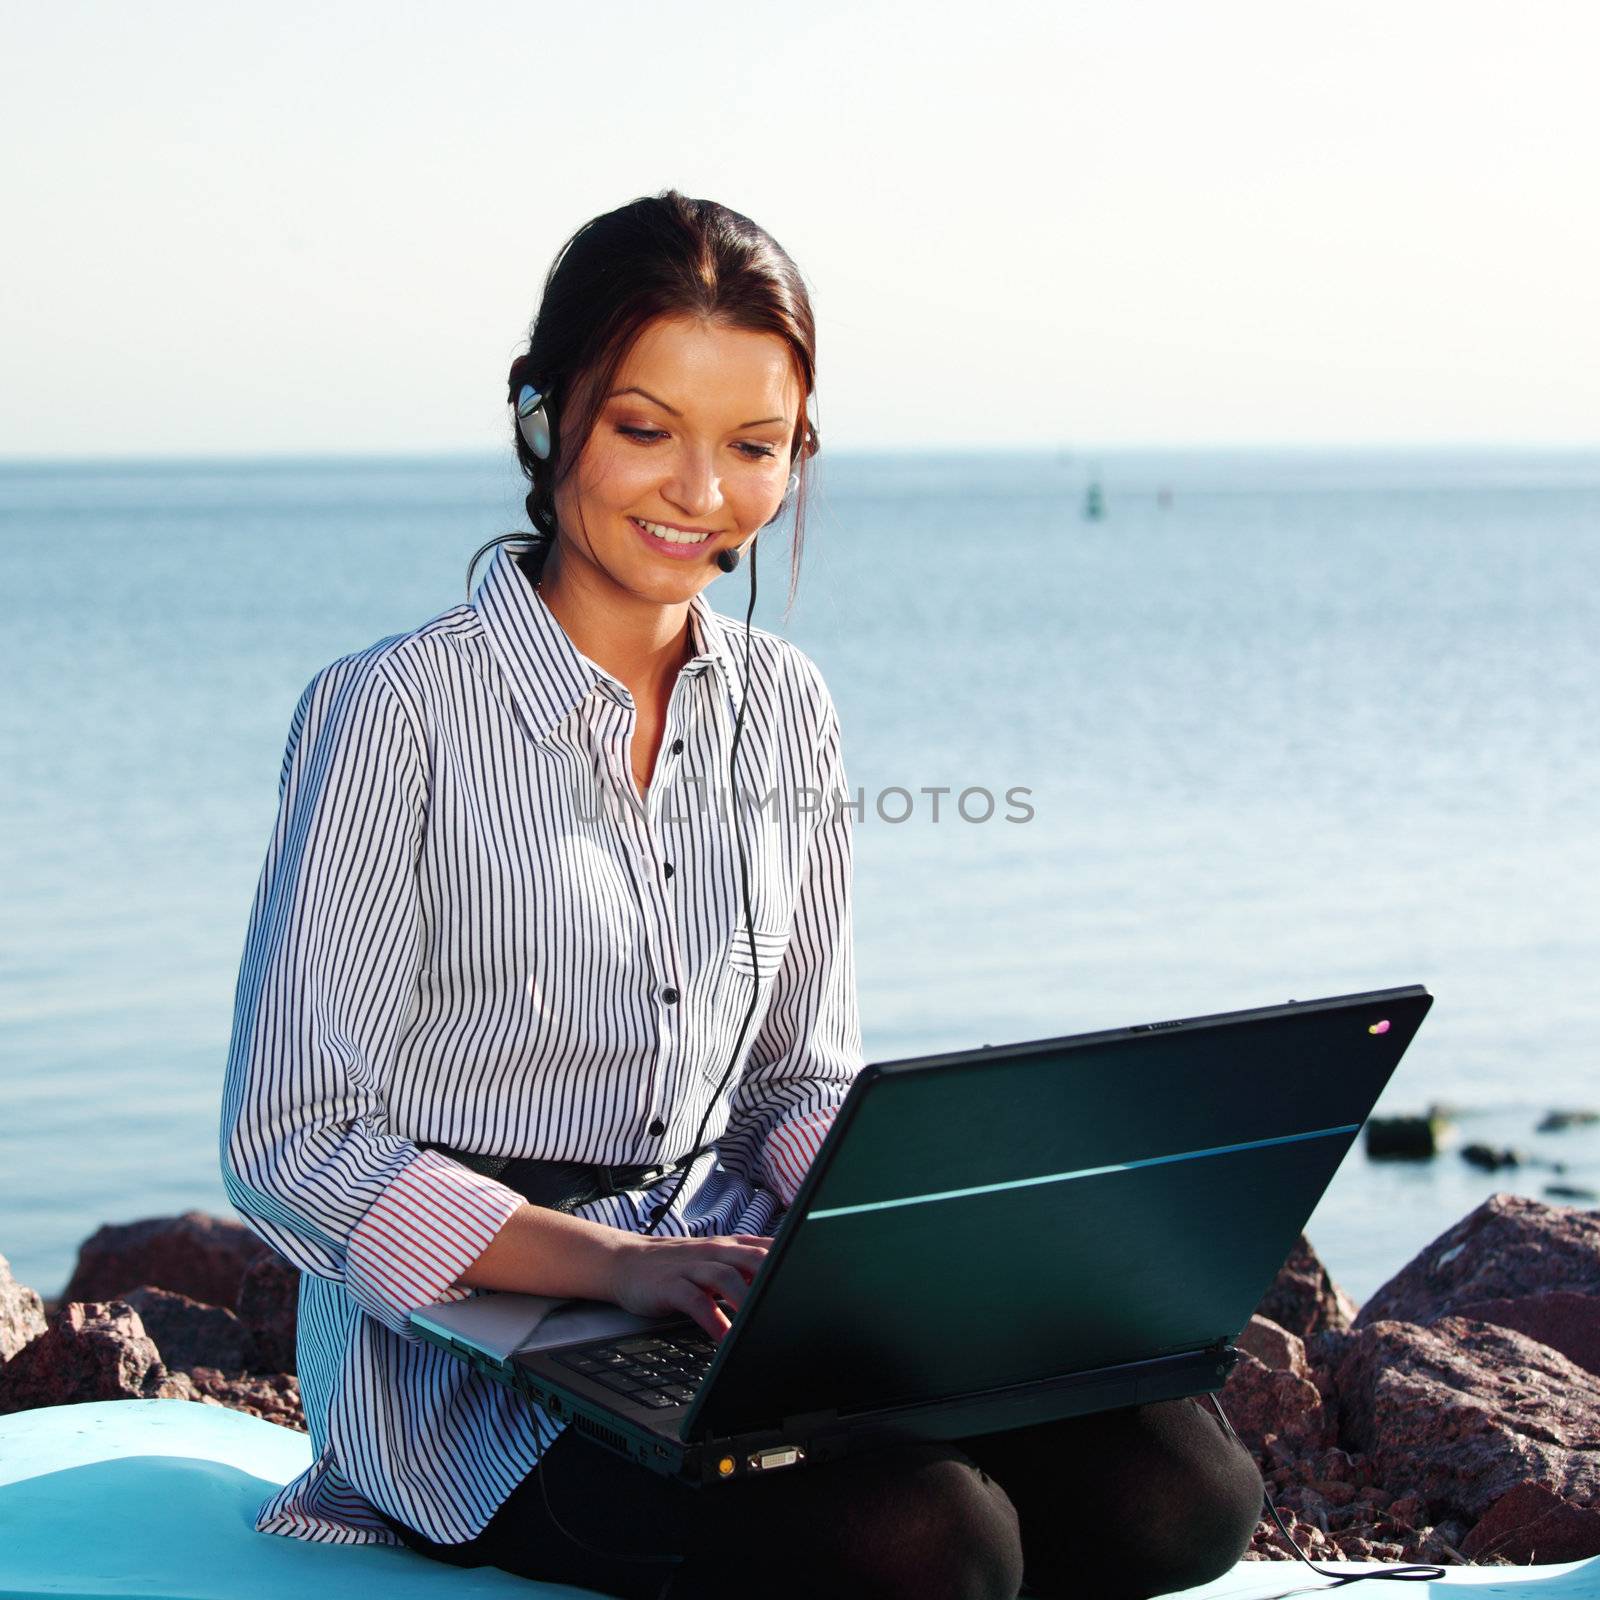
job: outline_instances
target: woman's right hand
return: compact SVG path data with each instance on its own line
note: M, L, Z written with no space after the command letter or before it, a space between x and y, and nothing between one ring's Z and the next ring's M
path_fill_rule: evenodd
M648 1316L680 1312L689 1316L718 1344L731 1327L731 1320L718 1303L719 1299L737 1310L771 1243L770 1237L738 1234L729 1236L648 1238L630 1235L616 1253L609 1299L632 1313Z

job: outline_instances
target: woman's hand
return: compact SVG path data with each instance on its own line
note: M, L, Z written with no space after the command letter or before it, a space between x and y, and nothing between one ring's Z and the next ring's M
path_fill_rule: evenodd
M609 1300L638 1315L664 1315L675 1311L688 1315L718 1344L732 1325L718 1301L724 1301L737 1311L772 1242L766 1236L737 1235L702 1238L649 1238L630 1236L616 1252Z

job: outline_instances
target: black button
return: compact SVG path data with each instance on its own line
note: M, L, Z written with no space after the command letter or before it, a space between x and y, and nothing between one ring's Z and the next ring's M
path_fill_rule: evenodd
M676 755L681 754L684 747L684 742L681 738L675 739L671 747L671 754Z
M675 869L670 862L663 863L664 876L670 879L674 874Z
M666 1129L666 1125L658 1118L654 1118L648 1126L648 1133L652 1136L659 1137L665 1133Z
M678 998L678 991L675 987L667 986L661 992L661 997L664 1002L668 1004L672 1004L676 1002Z

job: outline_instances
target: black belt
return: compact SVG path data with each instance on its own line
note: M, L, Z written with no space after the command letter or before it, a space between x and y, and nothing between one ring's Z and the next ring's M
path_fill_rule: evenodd
M435 1151L522 1194L530 1203L569 1214L576 1206L624 1192L649 1188L689 1162L688 1158L677 1164L642 1166L614 1166L468 1153L441 1145L418 1142L418 1148ZM704 1145L695 1158L712 1148Z

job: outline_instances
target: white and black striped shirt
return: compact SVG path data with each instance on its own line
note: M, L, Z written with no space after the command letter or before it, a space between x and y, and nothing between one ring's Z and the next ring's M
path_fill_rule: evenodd
M728 762L740 693L745 636L696 596L689 608L693 654L673 686L657 767L642 799L631 777L632 696L622 683L578 651L504 546L471 601L319 671L295 708L282 774L280 807L247 929L222 1106L221 1167L230 1198L250 1227L301 1272L298 1364L315 1464L261 1508L258 1529L323 1542L395 1543L373 1505L440 1542L476 1535L561 1429L540 1409L406 1330L409 1308L477 1293L457 1283L521 1202L519 1194L418 1143L496 1155L629 1165L655 1164L686 1152L733 1051L755 984L761 994L744 1053L705 1130L717 1149L698 1160L659 1234L771 1234L862 1061L851 929L852 838L836 711L816 665L785 639L753 629L737 788L748 857L759 976L751 968L728 797ZM641 1233L672 1184L581 1206L575 1215Z

